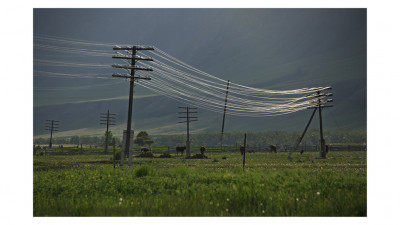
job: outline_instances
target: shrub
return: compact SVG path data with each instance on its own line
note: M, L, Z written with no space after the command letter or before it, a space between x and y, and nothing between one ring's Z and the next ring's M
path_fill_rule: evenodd
M185 158L187 159L208 159L208 157L204 155L200 154L195 154L195 155L188 157Z
M161 158L171 158L172 156L170 154L166 153L163 154L158 157Z
M137 157L144 158L154 158L154 155L150 152L144 152L146 153L142 153L137 156Z
M115 160L121 160L121 150L117 151L116 150L115 156Z
M136 177L140 177L156 175L156 171L154 167L148 165L144 165L134 170L134 174Z

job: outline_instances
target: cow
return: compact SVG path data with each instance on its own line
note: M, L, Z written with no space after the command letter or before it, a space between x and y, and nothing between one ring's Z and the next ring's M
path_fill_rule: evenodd
M240 146L240 151L242 156L245 152L245 146Z
M275 145L270 145L270 147L269 145L270 149L271 154L272 152L277 153L277 149Z
M202 145L200 148L201 155L204 155L205 149L204 145L203 147Z
M185 152L186 147L185 146L183 147L176 147L176 154L181 153L183 155L184 150Z
M144 153L146 153L150 151L148 148L141 148L141 152Z

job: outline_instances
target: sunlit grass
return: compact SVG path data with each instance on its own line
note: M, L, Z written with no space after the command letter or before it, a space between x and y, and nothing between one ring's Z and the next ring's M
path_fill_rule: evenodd
M286 153L273 154L269 153L246 154L246 166L243 171L241 153L218 153L206 154L210 159L185 159L180 156L164 159L135 158L133 166L113 169L109 155L43 156L34 157L34 216L41 216L366 216L366 152L330 152L327 160L310 160L317 153L308 153L294 156L294 160L288 161Z

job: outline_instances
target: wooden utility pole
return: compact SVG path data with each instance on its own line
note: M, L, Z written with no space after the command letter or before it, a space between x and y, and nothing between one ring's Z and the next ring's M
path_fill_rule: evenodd
M324 105L324 104L329 102L333 102L333 100L331 99L323 99L324 97L333 96L333 94L331 93L326 93L328 94L322 93L320 92L324 90L329 90L333 88L329 87L321 90L319 90L315 93L317 94L311 95L311 96L316 98L317 100L313 102L310 102L315 104L317 104L316 105L312 107L307 107L310 109L317 109L318 107L319 115L319 120L320 140L320 158L326 158L325 142L323 134L322 117L322 109L325 108L329 107L333 107L333 105Z
M220 139L220 148L222 152L222 145L223 137L224 129L225 119L227 104L228 97L229 83L230 83L228 79L227 85L226 92L225 102L224 109L223 117L222 126L222 127Z
M104 152L107 153L108 153L109 137L109 126L114 125L115 125L115 117L113 117L117 114L110 114L108 109L107 113L101 113L100 118L100 124L102 125L106 125L106 135L105 148Z
M177 107L179 108L186 109L186 112L177 112L180 114L186 114L186 116L182 117L177 117L180 118L184 118L187 120L185 121L181 121L178 123L186 123L187 125L187 132L186 149L186 153L187 157L190 157L190 142L189 127L189 123L191 122L198 121L197 118L197 117L190 116L191 113L198 113L189 110L194 110L198 108L182 107ZM196 120L191 120L191 119L195 119Z
M323 134L322 120L321 107L321 100L322 99L318 98L318 104L319 118L319 122L320 138L320 157L322 158L326 158L325 143L325 142ZM317 93L320 94L319 90Z
M243 159L243 171L245 168L245 161L246 147L246 132L244 135L244 144Z
M308 107L308 109L314 109L312 114L307 124L305 129L302 134L297 140L294 147L290 153L289 154L288 158L291 159L291 156L294 151L296 151L302 140L312 120L317 109L319 110L319 118L320 140L320 158L326 158L325 143L324 137L323 136L322 115L322 109L325 108L329 107L333 107L333 105L324 105L324 104L329 102L333 102L333 100L331 99L322 99L329 96L333 96L333 94L331 93L321 93L321 91L325 90L329 90L333 88L329 87L322 89L318 90L315 94L308 95L305 97L314 97L317 99L314 101L309 102L315 105L311 107Z
M58 127L59 125L59 121L53 120L46 120L45 125L45 130L51 131L50 132L50 137L49 144L49 148L52 148L52 137L53 131L57 131L59 130L54 130L60 128Z
M142 50L154 50L154 48L152 47L131 46L123 47L117 46L112 49L116 51L121 50L129 51L127 52L132 54L130 55L125 55L117 53L117 55L112 56L112 58L130 60L129 65L123 65L115 64L111 66L114 68L120 68L130 70L130 75L113 74L112 77L126 78L130 79L129 99L128 114L127 130L126 139L125 149L121 151L121 167L124 163L125 155L129 155L128 165L132 165L132 151L130 151L131 130L132 112L133 97L134 81L139 79L148 80L152 79L148 77L135 76L135 71L137 70L150 71L154 70L150 68L144 68L135 66L136 61L140 60L149 61L153 61L153 58L144 58L136 55L137 51Z

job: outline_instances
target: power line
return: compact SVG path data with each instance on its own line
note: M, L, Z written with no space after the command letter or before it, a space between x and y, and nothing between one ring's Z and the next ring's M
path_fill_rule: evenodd
M229 91L229 105L225 107L225 100L224 96L225 88L224 80L195 68L180 60L155 47L136 46L135 54L132 46L121 46L115 46L114 50L119 50L124 51L129 54L123 54L118 52L111 58L129 61L127 65L115 64L112 68L120 68L129 71L137 71L136 79L142 79L145 81L138 84L152 91L187 104L193 105L211 111L221 113L225 112L230 115L254 117L275 116L283 115L293 113L311 107L314 103L309 100L314 97L308 94L318 91L323 91L326 87L303 88L291 90L272 90L255 88L230 82ZM104 43L57 37L39 35L35 37L35 41L44 42L50 42L62 45L67 45L69 47L45 44L36 44L35 46L39 48L64 52L74 54L87 54L93 56L110 56L109 52L95 49L82 48L73 46L84 45L94 47L107 47L113 45L110 43ZM40 59L36 59L35 62L46 65L61 67L107 68L108 65L79 62L70 62ZM55 73L46 73L46 76L59 76L89 78L90 76ZM153 71L152 82L147 82L147 76L142 76L143 71ZM118 74L114 74L113 77L125 78L132 81L131 75ZM155 50L148 52L158 59L155 61L144 52L136 52L139 50ZM129 63L131 61L135 61L143 67L137 66ZM96 76L96 79L107 79L106 77ZM41 74L38 76L45 76Z

